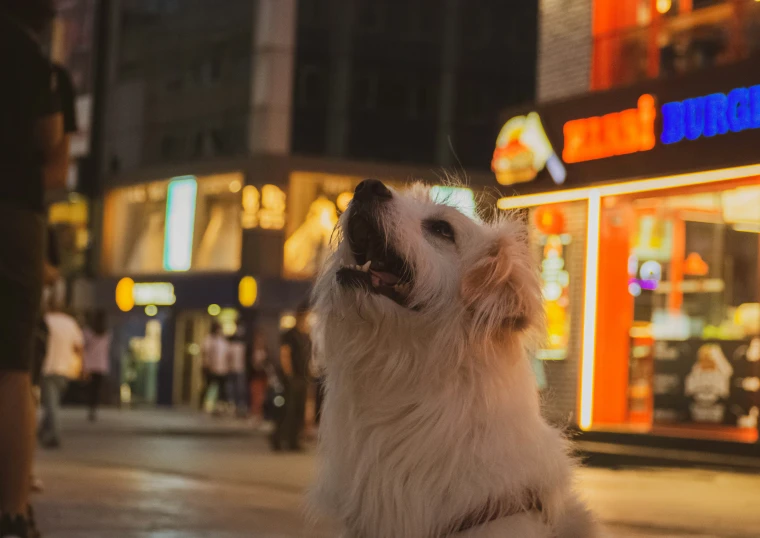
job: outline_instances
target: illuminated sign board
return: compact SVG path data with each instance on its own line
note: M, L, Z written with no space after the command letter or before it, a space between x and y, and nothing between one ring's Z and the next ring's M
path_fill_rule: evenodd
M166 282L135 283L131 278L125 277L120 280L117 284L115 292L115 297L116 303L120 310L127 312L131 310L135 305L142 306L152 305L167 306L173 305L176 301L176 298L173 284Z
M531 181L546 167L554 182L559 185L563 183L566 177L566 171L561 161L555 153L545 132L538 113L532 112L526 115L513 117L505 123L498 135L491 165L498 182L503 185L508 185Z
M749 88L735 88L727 94L717 93L664 104L662 108L663 129L661 139L664 144L672 144L684 140L695 140L701 137L711 137L730 132L739 132L760 127L760 84Z
M644 94L638 98L637 107L604 115L572 120L565 123L563 128L564 138L563 160L567 163L574 163L651 150L655 145L656 139L654 129L656 114L655 100L652 95Z

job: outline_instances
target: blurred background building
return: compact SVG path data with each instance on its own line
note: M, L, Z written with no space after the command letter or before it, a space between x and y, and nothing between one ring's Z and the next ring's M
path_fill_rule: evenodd
M538 354L547 385L549 413L559 421L576 423L590 440L734 452L758 456L757 431L760 404L760 160L755 149L760 141L760 77L756 68L760 29L760 4L752 0L540 0L536 102L504 111L493 164L497 179L518 195L498 201L501 209L521 208L529 211L536 254L541 260L550 340ZM532 167L524 164L530 151L534 157Z
M326 254L332 227L350 200L354 186L364 177L377 177L400 187L412 178L440 185L446 171L458 171L469 179L467 188L437 190L467 209L474 209L476 195L497 185L488 171L501 109L534 99L538 2L503 3L484 0L414 0L378 2L371 0L230 0L212 5L206 0L123 0L108 2L69 0L61 14L87 13L86 24L77 27L77 56L66 65L88 67L86 75L75 75L87 132L95 132L82 154L88 158L83 177L64 198L69 220L79 219L78 265L69 276L71 307L81 312L103 307L110 313L114 330L112 395L127 404L195 405L201 389L200 344L215 317L229 333L240 323L265 329L273 350L280 330L293 325L293 310L306 298L317 267Z

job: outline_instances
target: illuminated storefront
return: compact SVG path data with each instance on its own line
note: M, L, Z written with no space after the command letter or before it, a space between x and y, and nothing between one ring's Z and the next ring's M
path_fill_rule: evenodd
M118 366L119 398L124 405L156 404L197 405L202 385L200 345L214 320L230 335L258 302L258 280L242 271L243 229L283 226L284 193L276 187L245 185L244 173L232 172L211 175L185 175L111 190L106 196L101 266L104 277L97 282L93 302L110 312L114 327L113 363Z
M550 387L567 396L554 411L574 413L579 428L752 443L757 440L760 409L760 158L755 149L760 142L760 79L752 79L752 69L742 64L674 81L657 81L622 90L586 95L574 100L547 104L536 110L551 145L562 158L568 177L559 186L547 170L539 171L532 180L520 184L518 195L499 199L500 209L528 208L537 258L541 261L549 334L548 343L538 356L546 366Z
M293 326L295 309L307 298L315 275L332 247L333 232L339 216L348 208L355 186L368 175L378 177L400 190L406 183L387 178L397 175L408 178L409 170L340 163L263 159L252 161L245 171L211 174L183 175L111 189L105 196L104 221L100 262L102 274L90 296L90 307L106 307L115 321L113 364L120 368L120 400L133 405L150 404L197 405L202 384L200 348L213 319L221 322L226 331L233 331L239 322L262 330L271 348L278 349L280 332ZM470 187L433 186L430 197L475 217L477 211L475 191ZM332 167L344 169L343 173L332 172Z

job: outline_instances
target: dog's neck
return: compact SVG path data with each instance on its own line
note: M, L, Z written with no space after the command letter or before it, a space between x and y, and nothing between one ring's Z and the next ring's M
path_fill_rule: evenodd
M330 357L338 366L327 370L327 398L320 430L323 467L315 497L356 534L367 538L399 536L439 536L456 518L465 518L493 499L520 499L531 490L550 503L556 486L564 487L568 479L559 435L542 421L532 371L519 342L498 352L506 356L449 356L464 353L454 344L441 339L407 341L396 334L382 342L364 341L362 348L327 346L326 353L355 355Z

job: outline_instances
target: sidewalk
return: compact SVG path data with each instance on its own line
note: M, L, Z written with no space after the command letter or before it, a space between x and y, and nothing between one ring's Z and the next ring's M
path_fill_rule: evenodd
M45 538L284 538L333 536L325 523L313 526L304 515L304 493L314 481L316 464L313 448L305 453L271 453L264 435L242 420L213 418L188 410L105 410L97 423L87 422L85 409L67 409L64 414L62 450L39 452L35 469L46 485L46 492L34 499ZM642 538L757 538L760 527L760 475L698 469L638 468L584 468L578 472L578 490L602 521L610 527L610 537Z
M65 431L72 434L89 433L96 429L99 433L118 434L153 435L234 436L260 435L261 431L252 420L229 417L216 417L187 408L167 408L133 409L103 408L98 411L98 421L94 424L87 420L87 410L83 407L67 407L62 410L62 423Z

